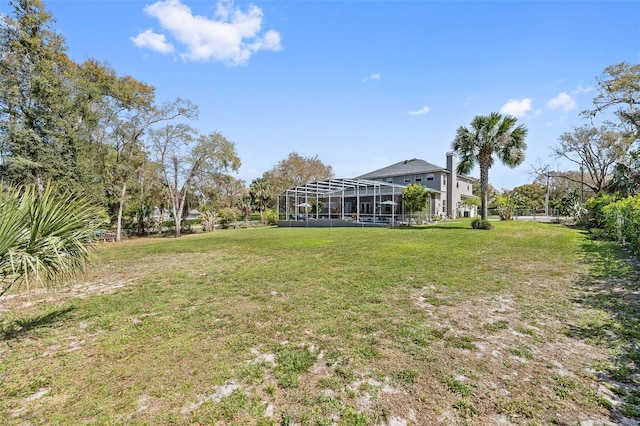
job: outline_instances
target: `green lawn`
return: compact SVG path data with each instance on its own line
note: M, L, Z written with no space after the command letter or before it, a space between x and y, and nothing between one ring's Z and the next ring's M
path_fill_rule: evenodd
M137 240L101 245L90 273L40 304L20 296L2 300L0 356L0 424L209 424L308 425L457 424L495 424L505 420L518 424L576 424L580 421L615 421L617 415L639 416L635 362L640 360L632 345L637 339L637 272L621 250L608 242L590 241L581 231L554 224L497 221L492 231L472 230L465 220L435 226L398 229L336 228L226 230L174 239Z

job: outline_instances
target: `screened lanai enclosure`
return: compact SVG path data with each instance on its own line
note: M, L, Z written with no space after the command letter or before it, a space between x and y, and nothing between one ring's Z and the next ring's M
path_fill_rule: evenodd
M329 179L321 181L313 182L288 189L279 195L278 204L279 219L278 226L283 227L335 227L358 226L395 226L402 223L404 216L402 196L405 186L377 181L361 179Z

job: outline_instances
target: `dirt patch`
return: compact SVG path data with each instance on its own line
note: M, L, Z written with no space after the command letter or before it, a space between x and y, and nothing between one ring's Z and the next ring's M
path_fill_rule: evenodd
M5 295L0 302L0 315L18 309L26 308L40 304L58 302L78 298L87 298L95 295L112 294L124 288L135 285L136 279L117 280L106 279L102 280L85 282L80 282L67 287L54 288L48 289L39 288L28 292L24 291L20 293Z

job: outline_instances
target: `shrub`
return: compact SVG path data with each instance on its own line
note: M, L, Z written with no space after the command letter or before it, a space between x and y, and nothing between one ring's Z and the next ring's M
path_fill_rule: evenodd
M515 191L505 191L500 194L496 196L494 201L500 218L500 220L513 220L516 209L517 206L522 203L521 198ZM480 228L483 229L492 229L490 228Z
M605 206L602 210L605 216L605 228L608 234L629 245L634 254L640 254L640 195L636 195Z
M600 193L595 197L590 198L586 201L585 206L587 213L584 217L584 221L583 225L590 229L593 228L605 228L606 222L606 216L603 210L607 205L614 203L619 199L614 195L604 193Z
M276 211L272 210L266 210L264 214L264 220L267 225L277 225L278 219L278 214Z
M475 218L471 223L472 228L475 229L482 229L489 230L493 228L493 226L489 221L481 219L482 218Z
M218 211L219 218L219 222L222 228L225 229L229 228L230 225L235 223L238 219L238 214L236 210L231 208L223 208Z

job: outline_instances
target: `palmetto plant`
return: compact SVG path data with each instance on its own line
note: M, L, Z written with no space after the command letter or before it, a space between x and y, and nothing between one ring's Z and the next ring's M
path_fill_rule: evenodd
M25 284L28 289L36 285L46 286L58 283L83 270L90 259L95 232L104 220L105 216L101 209L93 205L87 200L70 193L59 193L55 186L47 185L41 197L34 187L13 187L0 182L0 297L11 288Z

